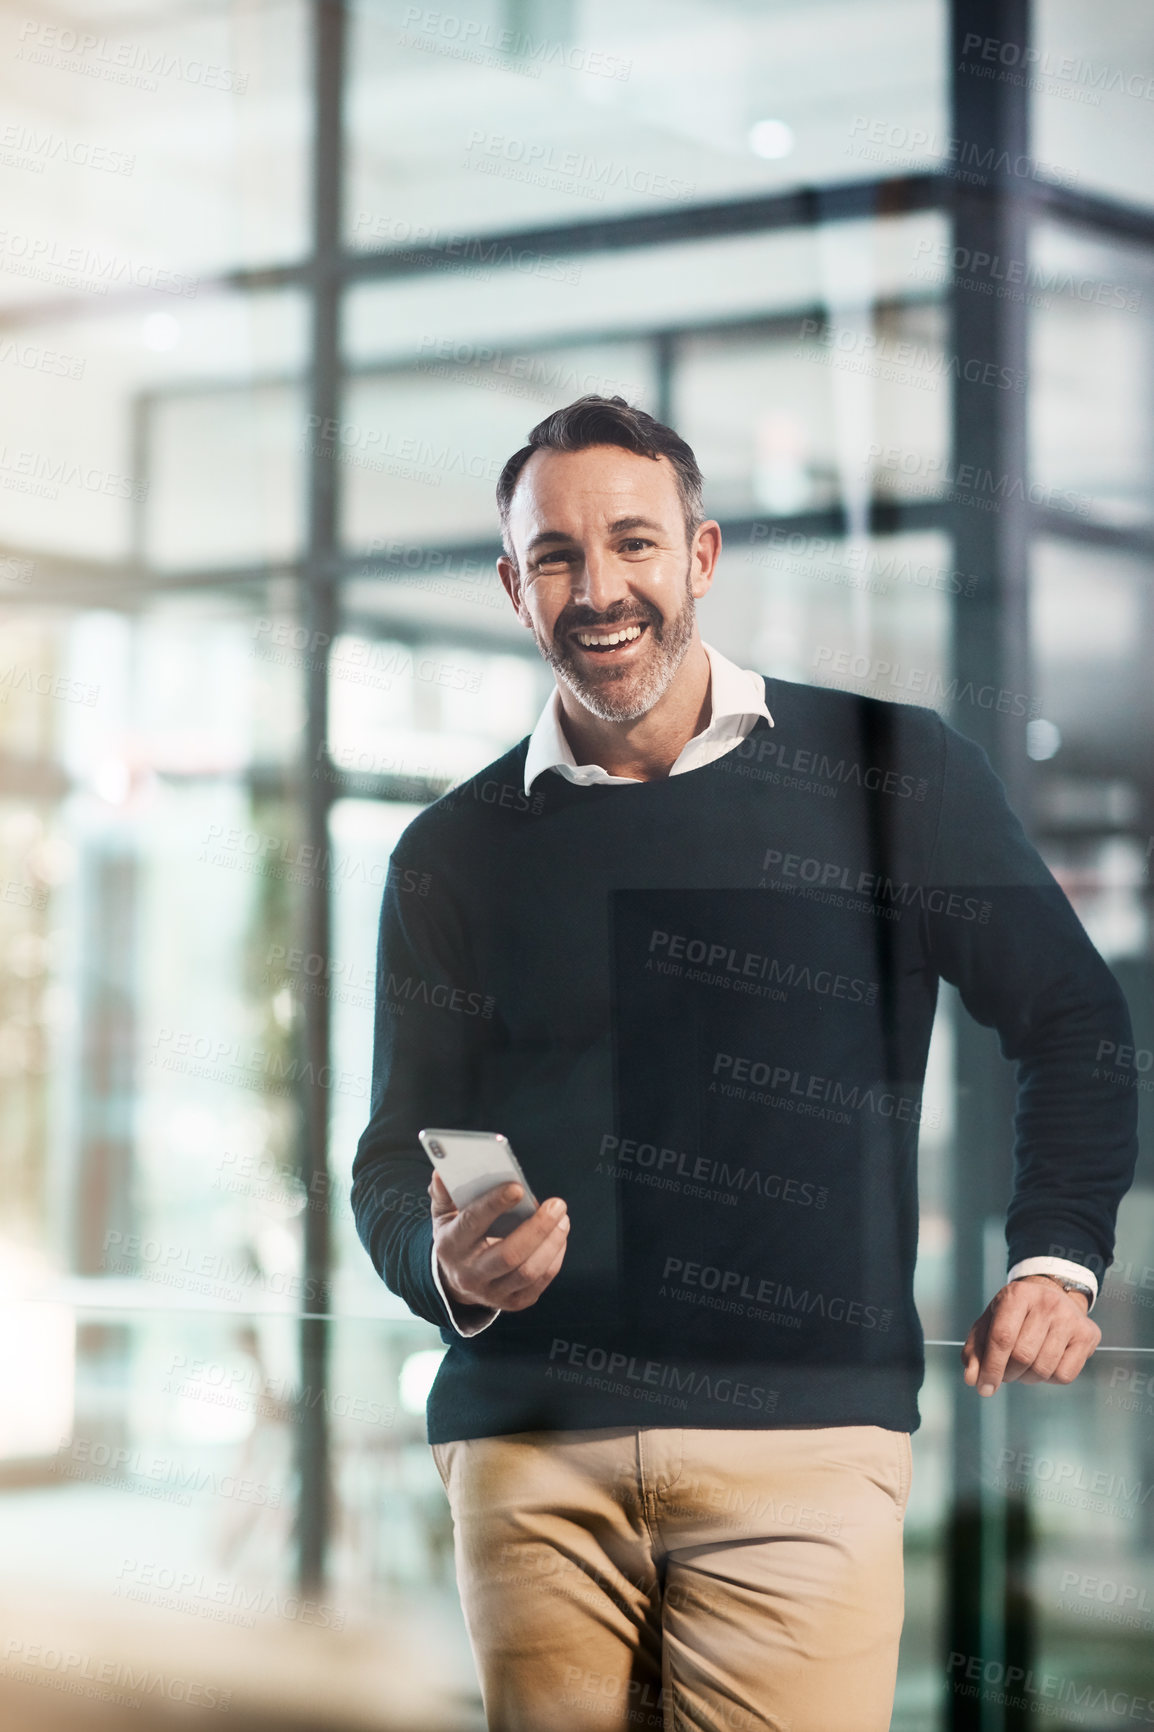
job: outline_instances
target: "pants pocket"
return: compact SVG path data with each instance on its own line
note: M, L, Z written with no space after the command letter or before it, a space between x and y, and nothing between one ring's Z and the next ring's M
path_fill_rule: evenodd
M896 1496L899 1518L904 1518L908 1504L912 1483L912 1450L910 1434L906 1432L899 1432L894 1434L896 1440L898 1460L898 1484Z
M444 1489L448 1492L449 1484L449 1472L447 1454L448 1446L443 1444L433 1444L431 1448L431 1453Z

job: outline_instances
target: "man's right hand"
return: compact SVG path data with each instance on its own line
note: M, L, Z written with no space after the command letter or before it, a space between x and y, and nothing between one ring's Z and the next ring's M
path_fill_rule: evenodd
M565 1201L554 1197L539 1205L535 1213L503 1238L488 1234L491 1223L520 1200L524 1190L516 1181L497 1187L458 1212L438 1172L433 1174L429 1187L435 1251L447 1295L455 1304L515 1312L532 1306L557 1274L563 1263L570 1224Z

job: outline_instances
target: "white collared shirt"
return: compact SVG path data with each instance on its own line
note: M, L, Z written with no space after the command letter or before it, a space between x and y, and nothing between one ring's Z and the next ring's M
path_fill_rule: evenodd
M766 703L764 678L754 671L739 668L708 644L703 644L710 666L711 719L706 727L686 743L668 772L673 775L702 767L725 754L748 735L759 717L764 716L771 727L774 723ZM560 692L555 686L530 736L524 771L524 790L527 795L537 777L551 768L578 785L637 782L638 778L611 774L598 764L578 765L560 723Z
M710 664L711 719L705 728L686 742L670 769L671 776L701 767L723 756L746 738L762 715L772 727L775 724L766 704L764 678L752 670L740 668L709 645L702 643ZM524 772L524 792L529 794L537 777L552 769L577 785L640 783L640 779L611 774L598 764L578 765L560 724L560 692L555 686L541 713L529 739ZM1007 1273L1007 1282L1033 1274L1047 1274L1077 1280L1092 1291L1091 1307L1098 1294L1098 1282L1092 1270L1060 1258L1040 1255L1016 1263ZM494 1310L481 1320L462 1329L444 1292L434 1246L432 1257L433 1278L453 1327L459 1335L471 1336L489 1326L500 1313Z

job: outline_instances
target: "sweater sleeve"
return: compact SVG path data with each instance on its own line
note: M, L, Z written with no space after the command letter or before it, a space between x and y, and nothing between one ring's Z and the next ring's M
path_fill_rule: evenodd
M439 1291L432 1270L432 1224L427 1190L431 1169L416 1133L426 1127L471 1128L477 1060L491 1038L493 1003L474 978L457 912L445 889L443 872L424 872L400 858L404 837L394 855L383 898L378 944L373 1058L369 1122L360 1138L352 1170L351 1200L357 1231L384 1283L417 1315L441 1327L459 1328Z
M1027 1258L1057 1256L1102 1273L1112 1260L1117 1207L1132 1181L1137 1154L1137 1096L1103 1056L1132 1043L1129 1014L1121 989L1090 941L1069 902L1019 823L983 750L941 722L943 740L942 799L928 882L947 894L927 897L928 950L939 974L957 987L966 1009L981 1024L996 1029L1004 1057L1018 1063L1013 1185L1006 1227L1010 1266Z

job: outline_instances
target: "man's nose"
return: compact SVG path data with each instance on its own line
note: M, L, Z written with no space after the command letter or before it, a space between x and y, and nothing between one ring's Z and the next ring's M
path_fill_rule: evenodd
M575 603L598 613L605 613L615 604L629 595L629 590L619 566L612 558L599 551L589 552L574 572L571 599Z

